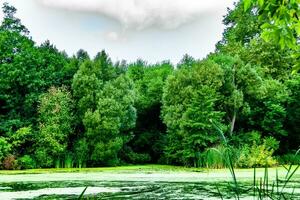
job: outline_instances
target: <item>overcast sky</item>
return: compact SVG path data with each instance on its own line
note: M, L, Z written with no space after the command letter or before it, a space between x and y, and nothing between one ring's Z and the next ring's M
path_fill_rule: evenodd
M227 7L232 7L234 0L123 0L6 0L18 9L17 17L21 19L23 24L30 30L30 34L35 42L40 43L48 39L60 50L64 50L70 55L76 53L79 48L86 49L92 57L102 49L106 50L113 60L120 60L124 59L131 61L141 58L152 63L164 60L170 60L175 63L179 61L185 53L193 56L196 58L203 58L210 52L214 51L215 45L221 38L223 30L222 20L227 11ZM5 0L0 0L1 5Z

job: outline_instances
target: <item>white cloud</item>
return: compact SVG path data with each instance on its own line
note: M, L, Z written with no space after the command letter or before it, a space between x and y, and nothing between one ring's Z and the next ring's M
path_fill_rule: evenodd
M0 8L1 6L0 13L0 24L3 20L4 15L2 9L3 2L0 0Z
M173 29L178 27L195 19L205 12L211 12L218 11L218 9L224 9L224 7L231 6L232 2L225 0L212 0L208 1L202 0L35 0L38 2L46 6L82 12L91 12L106 16L119 22L126 29L142 30L151 27L156 27L166 29ZM117 35L110 35L114 37Z
M115 42L121 42L126 40L125 34L124 36L121 32L109 31L104 33L104 38L110 41Z
M117 41L119 38L119 34L116 32L112 32L114 31L106 33L106 37L111 40L113 41Z

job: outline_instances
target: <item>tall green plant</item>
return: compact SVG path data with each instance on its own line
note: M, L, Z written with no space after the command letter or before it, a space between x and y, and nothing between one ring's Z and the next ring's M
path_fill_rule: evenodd
M271 183L269 180L268 168L266 166L263 178L257 179L256 168L254 168L253 177L253 183L252 187L254 199L262 200L271 199L279 199L277 200L284 199L294 199L293 192L289 194L284 190L288 185L293 177L300 166L300 162L298 165L294 166L292 164L288 166L283 166L286 170L286 174L282 182L279 179L277 169L276 172L276 180ZM216 123L211 120L211 122L218 131L223 139L223 142L228 151L225 152L226 160L226 164L231 174L233 184L229 186L233 190L236 199L240 199L243 194L243 191L248 191L243 188L239 183L236 174L232 156L232 152L230 150L230 145L223 132ZM217 186L218 193L223 200L223 196L221 192ZM297 156L300 151L300 149L296 152L295 156Z

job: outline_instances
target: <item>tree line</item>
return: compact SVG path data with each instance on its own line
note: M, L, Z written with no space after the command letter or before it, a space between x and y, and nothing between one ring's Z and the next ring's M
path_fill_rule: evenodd
M0 27L0 159L1 167L6 169L56 167L82 167L113 166L125 164L160 163L202 167L200 166L220 167L220 157L214 150L223 151L219 131L224 132L233 148L236 165L240 167L267 166L275 165L279 162L291 162L289 155L299 148L300 136L300 77L298 73L292 74L292 67L299 63L299 59L294 59L295 48L283 49L279 43L261 39L260 34L265 30L261 28L265 22L261 19L255 9L246 9L242 0L225 16L223 22L226 27L221 41L216 44L216 50L201 61L185 54L177 66L168 61L150 64L140 59L130 64L125 61L113 62L103 49L92 59L85 50L80 50L71 57L59 50L47 40L39 46L31 39L29 31L15 15L16 9L7 3L3 4L4 19Z

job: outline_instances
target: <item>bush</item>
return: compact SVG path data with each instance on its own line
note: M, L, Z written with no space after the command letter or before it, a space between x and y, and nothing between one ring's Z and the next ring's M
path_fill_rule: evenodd
M131 163L136 164L141 164L149 162L151 159L150 155L146 153L140 153L130 152L130 154L128 155L131 161Z
M4 137L0 137L0 162L8 155L11 149L11 146Z
M264 139L262 144L257 144L257 142L253 142L252 146L243 146L240 151L240 155L238 157L236 164L239 167L249 167L247 168L256 167L268 167L276 165L277 163L276 158L272 157L276 147L277 147L276 144L275 139L265 138L267 139ZM268 146L268 145L271 141L272 146Z
M36 163L34 159L28 155L24 155L24 156L18 159L18 162L22 170L23 169L32 169L36 168Z
M18 164L16 159L14 155L9 155L4 159L3 164L3 168L7 170L13 170L18 168Z
M126 146L122 149L122 151L120 157L126 162L134 164L143 164L149 162L151 160L151 156L149 154L145 153L137 153L133 151L130 147Z
M52 157L43 149L37 149L35 155L37 162L37 167L49 168L53 167L54 163L53 157Z

